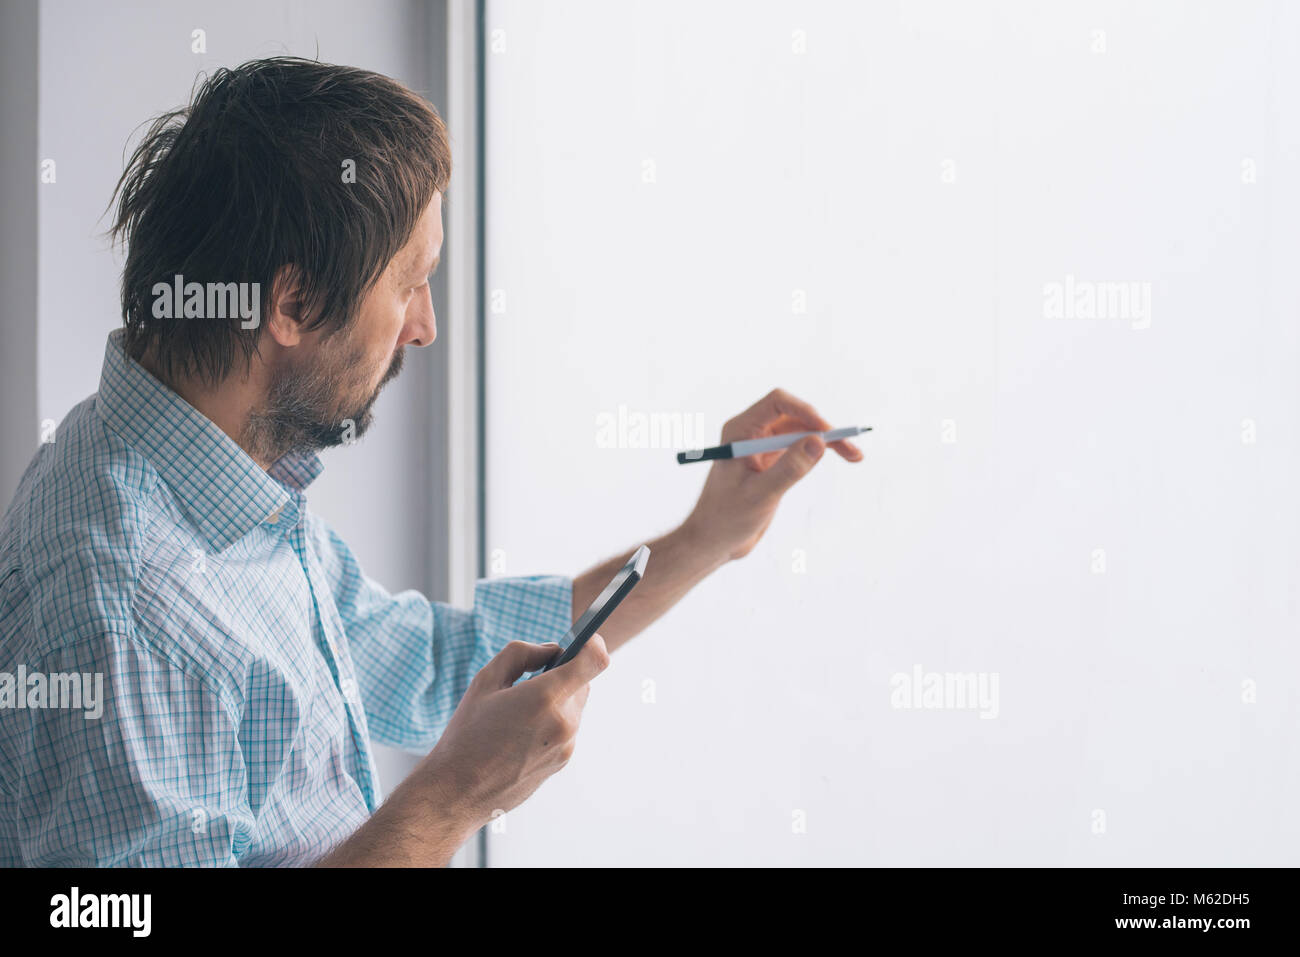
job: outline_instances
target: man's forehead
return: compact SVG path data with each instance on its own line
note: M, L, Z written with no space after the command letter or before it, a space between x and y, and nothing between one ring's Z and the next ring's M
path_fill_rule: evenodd
M426 263L439 255L443 237L443 230L441 218L441 194L435 193L433 199L418 223L412 238L418 241L421 251L418 258Z

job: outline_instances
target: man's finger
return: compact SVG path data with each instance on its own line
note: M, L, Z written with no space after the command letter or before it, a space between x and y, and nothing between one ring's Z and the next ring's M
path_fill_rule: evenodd
M828 448L834 450L844 459L850 461L859 461L863 459L863 454L860 448L854 443L848 440L837 440L828 444Z
M809 431L803 422L788 415L783 414L777 419L772 421L757 434L755 438L778 436L791 433L800 433ZM764 471L772 465L785 452L784 448L776 450L743 457L743 460L751 471L760 472ZM829 447L834 447L839 443L834 443Z
M778 388L746 410L727 422L722 431L722 441L727 442L754 437L768 425L782 416L788 416L809 431L826 431L833 427L810 404Z
M778 460L769 467L759 479L770 493L781 495L811 470L824 453L826 446L819 436L808 436L786 449Z
M572 660L531 680L554 684L562 696L567 698L572 695L602 672L609 665L609 653L602 637L597 633L590 638L586 644Z

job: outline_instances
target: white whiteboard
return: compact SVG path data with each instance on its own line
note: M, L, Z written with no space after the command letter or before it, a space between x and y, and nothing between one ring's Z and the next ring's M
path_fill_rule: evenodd
M705 425L711 443L723 422L778 385L810 400L836 425L871 424L862 465L827 458L790 494L755 552L718 572L622 651L592 689L574 760L489 837L493 865L1295 865L1299 856L1300 506L1300 11L1283 3L628 3L491 1L487 18L488 543L495 573L576 572L671 528L692 506L705 466L678 467L669 448L608 447L597 426L620 411ZM899 708L892 680L915 671L998 676L997 717L962 708ZM1062 296L1083 311L1090 292L1102 318L1052 318Z

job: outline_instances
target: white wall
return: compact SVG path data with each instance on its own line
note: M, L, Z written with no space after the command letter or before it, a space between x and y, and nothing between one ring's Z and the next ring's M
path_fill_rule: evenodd
M1300 303L1300 11L1285 3L655 3L491 1L488 16L488 285L501 309L489 315L488 545L507 574L581 567L671 527L694 502L705 468L676 466L670 449L599 448L596 416L618 410L703 417L710 431L777 384L811 400L836 424L872 424L863 465L827 460L787 498L757 551L709 580L624 651L593 687L574 761L490 837L493 864L1280 865L1300 857L1297 634ZM922 670L998 675L998 715L894 707L892 676ZM1110 319L1049 319L1044 286L1067 278L1149 283L1150 313Z
M421 91L431 83L429 4L398 0L365 3L244 0L222 3L154 1L126 6L71 0L46 0L41 4L39 156L56 160L57 182L40 188L38 373L40 417L59 421L73 405L96 390L107 332L120 325L119 282L122 256L110 254L103 235L113 217L105 212L125 159L147 119L187 102L199 74L261 56L292 54L363 67L390 75ZM393 590L414 587L430 592L431 543L428 536L433 457L430 399L437 356L434 350L414 350L401 377L382 393L373 429L358 446L325 453L326 470L310 490L309 502L349 540L368 572ZM380 748L378 762L385 789L391 789L414 763L410 756ZM207 54L191 53L191 31L206 30ZM33 451L38 432L31 428Z

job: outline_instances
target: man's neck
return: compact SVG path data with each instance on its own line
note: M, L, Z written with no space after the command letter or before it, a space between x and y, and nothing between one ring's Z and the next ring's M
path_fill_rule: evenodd
M236 443L264 470L269 470L279 456L251 446L247 439L247 425L261 393L255 383L260 376L256 375L252 364L242 377L232 372L215 388L192 379L169 381L161 375L156 359L150 352L137 361L146 371L211 421Z

